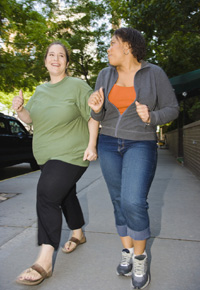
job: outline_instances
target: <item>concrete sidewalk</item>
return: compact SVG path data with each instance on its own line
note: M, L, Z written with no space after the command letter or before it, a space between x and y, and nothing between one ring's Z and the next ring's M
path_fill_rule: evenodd
M121 257L121 244L115 229L112 205L108 193L98 162L91 163L88 169L78 184L79 196L86 222L85 228L87 243L78 247L76 251L70 254L64 254L60 249L55 256L55 266L52 278L46 280L38 286L22 286L15 283L15 279L23 270L32 265L38 254L38 249L36 245L37 227L35 205L35 197L36 187L39 175L39 171L0 182L0 192L20 194L0 203L0 290L40 289L47 290L130 290L131 278L116 276L116 267ZM150 290L200 290L200 180L187 169L180 166L167 150L159 148L159 160L156 175L149 196L151 228L152 237L148 241L147 250L151 267L151 284L145 289ZM61 247L69 237L71 231L63 224Z

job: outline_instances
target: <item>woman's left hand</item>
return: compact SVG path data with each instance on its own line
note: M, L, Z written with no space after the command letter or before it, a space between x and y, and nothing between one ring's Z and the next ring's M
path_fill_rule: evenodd
M86 161L86 160L91 161L95 161L97 158L97 152L96 147L92 148L94 147L87 147L86 151L85 149L83 160Z
M149 111L148 106L141 104L137 101L135 102L136 106L136 110L139 116L144 123L150 123L150 115Z

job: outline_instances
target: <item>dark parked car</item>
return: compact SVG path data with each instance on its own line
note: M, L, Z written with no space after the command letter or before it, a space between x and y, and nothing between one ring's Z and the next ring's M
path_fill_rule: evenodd
M32 136L26 129L20 121L13 117L0 113L0 168L2 168L26 162L26 163L30 163L32 169L36 171L39 167L33 155L32 148Z

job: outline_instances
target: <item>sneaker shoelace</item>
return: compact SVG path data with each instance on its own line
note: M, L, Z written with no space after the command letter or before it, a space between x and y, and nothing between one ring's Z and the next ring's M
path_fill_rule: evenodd
M138 277L142 277L144 275L145 271L144 272L145 266L145 259L141 260L140 260L136 258L134 260L134 275Z
M130 260L131 256L130 258L130 253L123 252L122 255L122 259L120 264L124 266L128 266L126 265L130 264Z

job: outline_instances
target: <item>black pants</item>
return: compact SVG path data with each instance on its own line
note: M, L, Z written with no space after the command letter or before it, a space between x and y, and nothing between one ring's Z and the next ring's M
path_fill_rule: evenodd
M38 226L38 245L46 244L50 244L56 249L58 249L60 241L62 225L62 211L70 229L73 230L81 228L84 224L83 214L76 194L76 184L87 168L70 164L68 163L56 160L50 160L41 166L41 176L40 176L37 188L37 204Z

